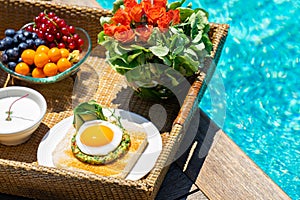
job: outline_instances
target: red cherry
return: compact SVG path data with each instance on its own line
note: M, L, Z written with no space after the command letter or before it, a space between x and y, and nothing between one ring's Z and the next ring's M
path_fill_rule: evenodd
M44 16L42 17L41 17L40 21L42 22L40 23L45 23L49 20Z
M56 16L54 12L49 12L48 15L49 18L52 18Z
M62 34L65 35L69 35L69 32L67 28L66 27L62 27L61 30Z
M39 14L39 18L40 16L41 18L45 16L45 13L44 12L40 12Z
M58 31L55 35L55 38L58 40L60 40L62 36L63 35L59 32Z
M48 46L50 49L57 46L56 45L53 41L52 44L51 42Z
M30 32L33 32L33 26L29 25L31 26L26 27L26 30Z
M74 34L75 32L76 31L74 26L69 26L68 29L70 33L70 34Z
M58 23L58 26L61 28L66 27L66 23L65 20L61 19Z
M72 50L74 50L76 47L75 43L71 42L70 44L69 42L69 48Z
M40 21L40 17L38 16L34 18L34 22L37 23L41 22Z
M85 41L81 38L80 37L77 41L78 46L83 46L84 42Z
M62 40L65 42L67 42L68 38L65 34L63 37L62 35Z
M73 41L73 39L70 35L67 40L68 43L72 43Z
M54 41L54 36L52 34L48 34L46 37L47 41L52 42Z
M43 38L44 36L44 32L41 30L40 29L37 33L37 34L39 38Z
M73 36L74 40L77 41L80 37L76 32Z
M45 24L41 24L40 29L41 30L45 32L47 31L47 25Z
M55 23L59 23L57 22L61 19L57 16L55 16L52 18Z
M59 49L64 48L65 48L65 44L63 43L59 43L58 46Z

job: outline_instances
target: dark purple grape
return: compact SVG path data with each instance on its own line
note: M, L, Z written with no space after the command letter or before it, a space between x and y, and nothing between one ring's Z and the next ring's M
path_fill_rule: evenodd
M10 70L15 71L15 68L17 64L16 62L8 62L7 66Z
M17 52L18 55L20 55L19 52L19 48L17 47L13 47L13 49L16 53Z
M15 35L13 38L13 45L16 46L20 43L18 40L18 39Z
M28 48L28 44L24 42L23 42L19 44L18 47L20 53L24 51L24 50Z
M33 49L35 47L35 43L33 39L27 39L26 42L28 46L28 48Z
M13 39L10 37L6 37L1 41L4 41L5 48L7 49L12 47L13 45Z
M32 33L28 31L24 31L23 34L26 38L27 39L31 39L32 37Z
M19 56L18 52L14 49L7 49L5 52L8 57L8 61L17 61L19 57Z
M20 33L18 33L13 37L16 38L19 43L24 42L26 41L26 37L22 34Z
M0 40L0 51L4 51L6 49L5 46L5 42L2 40Z
M35 39L34 43L35 41L35 46L37 47L41 45L45 45L47 43L45 41L39 38Z
M5 36L13 38L12 37L14 36L16 32L14 29L6 29L5 32Z
M21 57L19 57L17 63L23 62L23 61Z
M9 63L8 62L8 57L6 53L4 51L2 54L2 62L5 64Z
M34 41L35 40L39 38L37 34L33 32L31 37Z
M21 29L19 30L17 30L15 34L23 34L23 30Z

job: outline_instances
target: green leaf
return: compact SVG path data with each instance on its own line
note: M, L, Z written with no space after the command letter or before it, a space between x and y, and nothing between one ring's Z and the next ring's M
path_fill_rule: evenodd
M166 46L153 46L148 49L155 55L159 57L164 56L166 56L168 54L169 50Z
M195 43L199 43L201 41L203 32L201 31L203 30L199 30L197 35L195 37L192 42Z
M182 56L185 61L185 63L189 64L187 65L190 69L191 70L194 72L197 72L199 66L199 62L194 60L193 59L189 54L184 54L184 56Z
M105 23L110 23L111 19L111 17L109 17L105 16L107 17L103 16L100 18L100 23L102 27Z
M137 52L133 54L128 56L127 59L128 63L132 62L133 60L143 53L143 51L141 50L139 51L137 51Z
M123 46L119 45L119 43L115 41L112 43L113 48L115 54L116 52L116 54L121 56L128 53L131 49L124 48Z
M126 55L120 56L117 55L112 57L107 58L108 62L112 63L116 61L117 60L122 60L122 61L126 66L128 64L127 60L127 56Z
M171 66L172 65L172 61L167 57L169 56L162 56L158 57L162 60L163 60L163 63L168 66Z
M120 7L124 5L124 0L117 0L113 3L113 7L112 12L114 15L116 12Z
M189 21L190 21L191 31L191 36L193 40L198 33L198 25L200 22L200 20L195 13L193 13L190 18Z
M195 11L195 13L199 11L199 10L203 12L204 13L205 13L206 18L209 18L209 13L205 10L202 8L197 8L193 11Z
M210 39L209 40L209 36L206 34L205 34L202 36L202 40L205 45L205 48L208 53L210 53L212 51L213 47L213 45Z
M138 45L132 44L131 46L132 50L142 50L147 52L151 52L146 48L145 47Z
M97 37L98 41L97 39L98 44L100 44L104 42L105 41L105 37L103 36L105 36L104 31L101 31L98 35Z
M185 52L185 56L187 54L195 61L199 60L198 59L197 51L196 53L192 48L187 48L189 49L185 49L184 54Z
M89 100L91 101L81 103L75 107L73 112L74 112L73 124L77 131L84 122L87 121L99 119L106 121L107 119L107 117L103 114L102 107L93 100Z
M203 42L200 43L195 45L191 45L190 48L196 52L198 54L200 54L205 48L205 46Z
M177 55L183 52L184 48L185 47L181 45L179 46L173 50L172 55Z
M180 20L181 22L185 22L194 12L194 10L190 8L185 8L179 7L181 8L178 8L180 12Z
M184 4L185 0L181 0L183 1L178 2L180 1L173 2L168 5L168 10L174 10L179 7L180 7Z

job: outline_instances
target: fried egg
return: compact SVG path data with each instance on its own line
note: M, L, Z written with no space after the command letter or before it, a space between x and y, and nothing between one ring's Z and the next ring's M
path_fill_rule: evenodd
M86 154L91 155L106 155L117 148L120 143L122 139L122 130L117 126L109 122L100 120L91 120L93 121L88 121L86 122L80 127L76 136L76 143L81 151Z

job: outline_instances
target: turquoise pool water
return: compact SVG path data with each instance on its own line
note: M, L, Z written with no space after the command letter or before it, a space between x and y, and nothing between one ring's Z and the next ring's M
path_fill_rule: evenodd
M300 19L300 1L282 0L265 0L259 1L239 0L204 0L200 2L193 0L193 7L202 7L210 13L210 21L213 22L230 24L230 31L221 57L211 83L202 100L200 106L241 148L267 174L293 199L300 199L300 90L299 86L300 72L300 27L299 23ZM112 7L111 2L99 1L101 6L108 9Z

